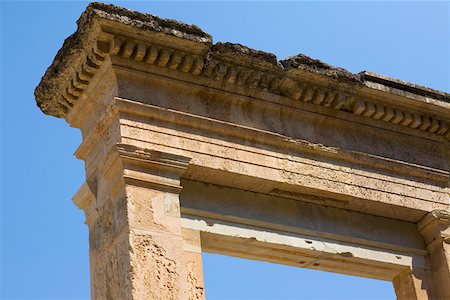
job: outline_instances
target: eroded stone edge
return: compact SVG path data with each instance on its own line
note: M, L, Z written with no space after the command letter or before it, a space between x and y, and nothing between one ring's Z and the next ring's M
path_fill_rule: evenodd
M38 105L44 113L58 117L64 118L104 60L106 54L117 55L197 75L282 95L293 99L346 111L365 117L389 122L442 135L449 133L447 122L430 116L391 107L363 99L356 99L349 94L303 83L288 74L305 72L329 78L347 86L356 88L366 85L365 81L373 82L386 81L384 85L390 88L401 89L405 86L407 92L429 97L435 95L437 100L450 102L450 95L437 91L374 73L364 72L353 74L342 68L334 67L301 54L278 61L274 54L252 49L239 44L227 43L217 43L212 45L212 37L194 25L188 25L177 21L163 19L150 15L128 10L117 6L98 3L91 3L77 22L78 30L66 40L42 79L35 92ZM150 45L125 37L115 36L114 42L105 49L98 49L97 37L101 31L100 25L93 21L95 18L105 19L155 32L160 32L204 44L209 49L206 56L181 52L174 49L164 49L159 45ZM73 69L80 64L82 69Z

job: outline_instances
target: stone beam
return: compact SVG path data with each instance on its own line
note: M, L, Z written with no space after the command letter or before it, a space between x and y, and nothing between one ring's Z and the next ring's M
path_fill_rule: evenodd
M313 269L369 278L391 281L400 273L410 268L425 268L425 259L419 255L414 255L374 248L360 246L356 244L346 243L320 238L258 228L234 223L202 218L186 215L182 221L183 227L201 231L202 249L207 252L223 254L238 257Z
M182 181L183 189L180 195L180 202L182 215L194 216L200 220L204 219L228 222L259 228L263 230L272 230L321 238L354 244L359 246L377 248L422 256L426 256L425 244L414 223L408 222L356 212L331 207L327 199L313 198L294 199L259 193L183 179Z
M183 227L197 230L201 232L202 247L204 251L316 269L391 281L406 270L426 268L426 255L425 244L414 223L400 221L337 209L315 203L295 200L197 182L182 180L183 190L180 196Z
M381 156L331 147L295 139L265 130L256 129L234 123L196 115L172 109L116 98L118 111L121 118L121 133L126 142L142 147L159 149L159 151L175 151L179 154L192 157L191 166L185 174L186 178L291 198L301 198L303 194L335 200L333 205L343 208L415 222L419 221L427 211L435 209L444 209L448 207L448 187L444 184L448 179L446 171L392 159L386 159ZM86 157L88 151L82 146L77 153L80 158ZM188 90L183 94L188 103L195 103L193 99L188 99ZM294 127L297 119L292 118L292 123L284 122ZM255 115L256 108L252 110L255 120L263 117ZM245 113L236 108L236 114ZM297 118L306 118L300 112ZM411 144L411 148L419 146Z

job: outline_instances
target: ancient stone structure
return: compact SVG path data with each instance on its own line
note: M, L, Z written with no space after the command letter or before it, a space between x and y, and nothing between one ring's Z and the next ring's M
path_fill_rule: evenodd
M203 251L392 281L399 299L450 299L450 214L449 183L450 95L427 88L369 72L353 74L301 55L278 61L274 55L228 43L213 44L211 36L196 27L113 6L95 3L90 5L79 20L77 32L67 39L35 91L37 102L44 113L64 119L73 127L81 129L83 141L75 155L85 162L86 182L72 200L85 211L90 237L91 288L93 299L204 299L201 255Z

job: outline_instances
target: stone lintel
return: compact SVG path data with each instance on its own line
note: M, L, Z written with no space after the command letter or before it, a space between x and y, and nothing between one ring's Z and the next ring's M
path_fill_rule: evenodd
M416 164L391 159L376 155L329 146L299 139L294 139L287 136L272 132L259 130L233 123L225 122L188 113L177 111L118 97L115 97L116 107L122 117L131 116L154 120L163 121L168 124L201 130L207 133L218 134L238 138L244 141L250 137L256 142L273 147L283 149L287 148L299 152L312 154L329 159L335 160L375 169L379 169L404 175L412 175L418 178L430 179L437 182L443 183L447 183L449 172ZM87 138L76 152L86 152L84 143L90 144L90 140ZM84 158L86 154L78 158Z
M258 227L249 225L245 226L236 223L220 221L212 219L199 219L185 214L182 219L182 228L201 231L202 251L213 253L219 253L243 258L267 261L275 263L308 268L382 280L391 280L398 274L404 270L410 268L414 265L425 268L425 261L421 255L408 254L368 247L350 243L344 243L327 239L282 232L283 231L262 230ZM345 261L345 268L342 267Z
M241 227L253 226L265 231L278 231L315 237L319 236L326 239L368 247L388 250L403 253L426 255L425 244L414 223L396 220L391 218L374 216L370 213L364 213L337 208L335 203L323 201L317 197L314 202L307 198L292 199L232 188L203 183L182 178L183 189L180 194L181 214L192 216L198 219L206 219L215 220L211 223L222 222L233 222ZM377 223L376 230L372 224Z

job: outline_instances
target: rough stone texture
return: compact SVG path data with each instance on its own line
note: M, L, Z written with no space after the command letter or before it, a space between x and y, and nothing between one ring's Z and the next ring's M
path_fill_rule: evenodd
M98 17L122 23L136 27L142 30L146 30L158 32L183 38L192 40L196 42L205 43L212 43L212 37L195 25L190 25L171 19L164 19L153 15L127 9L110 4L106 4L98 2L94 2L89 4L85 12L78 22L79 28L84 26L84 22L88 23L91 18Z
M274 54L253 49L240 44L228 43L215 43L211 48L208 54L215 57L217 56L223 59L242 65L250 65L254 66L258 68L265 68L278 70L282 71L282 65L278 62L277 58Z
M205 251L302 267L392 281L399 299L447 299L450 283L449 233L450 105L447 94L371 73L354 74L301 55L278 62L274 55L232 43L212 44L210 36L196 27L104 4L91 4L80 18L77 32L67 40L35 91L37 101L43 112L66 119L70 125L82 131L83 141L76 154L86 165L86 182L74 198L75 204L85 211L90 237L91 289L93 299L205 299L200 252Z
M56 117L63 117L66 113L63 109L55 103L60 95L63 84L70 80L68 72L72 67L72 65L79 63L85 51L89 50L94 47L92 37L93 33L98 31L95 21L99 19L103 19L121 23L138 28L145 31L151 31L166 34L200 43L204 43L208 44L212 43L212 37L194 25L189 25L175 20L165 19L116 6L114 5L94 2L88 5L86 9L77 21L77 31L67 38L40 82L35 91L35 96L39 107L45 112Z
M397 300L413 300L428 299L427 288L424 283L425 275L425 270L414 270L414 273L410 270L406 270L394 278L393 283L396 292Z
M135 299L172 299L181 298L181 293L179 285L180 279L177 270L177 261L169 256L161 242L153 241L152 237L147 235L137 235L132 237L131 245L132 251L131 260L133 267L130 280L133 282L133 294Z
M202 249L201 244L201 239L200 232L195 230L187 229L183 228L182 232L184 240L184 255L187 271L187 281L189 286L188 291L188 299L199 300L205 300L205 293L203 276L202 263L202 257L201 253Z
M423 96L429 97L448 102L450 102L450 94L427 87L398 79L368 71L363 71L358 74L363 81L376 82L386 86L394 88Z
M188 261L186 265L187 271L187 281L189 286L188 293L188 299L198 300L205 299L205 294L202 275L201 254L195 254L195 256L188 253L185 256L185 260ZM199 259L200 256L200 261Z
M69 70L84 58L83 53L97 47L93 36L100 31L95 21L100 19L119 23L139 30L154 32L192 41L201 44L212 45L212 37L194 25L189 25L173 20L164 19L115 6L95 2L90 4L77 22L78 28L76 32L66 39L62 47L58 52L52 64L47 70L35 91L35 95L38 105L45 113L58 117L64 117L69 109L58 103L58 99L64 89L64 84L71 81ZM217 43L211 47L210 51L202 58L207 62L216 55L223 56L238 64L242 63L260 68L273 67L277 72L284 68L286 72L293 70L300 70L306 72L325 76L343 83L347 83L352 85L359 84L365 81L380 83L388 87L393 87L419 95L434 98L441 101L450 102L450 94L434 90L400 80L378 75L368 72L362 72L358 74L353 74L342 68L331 66L319 60L310 58L302 53L277 62L274 54L251 49L243 45L227 43ZM108 52L107 48L98 50Z
M324 75L353 84L361 83L362 81L358 74L354 74L342 68L332 66L325 63L317 59L313 59L303 54L298 54L298 55L286 58L280 62L287 70L303 70L308 72L312 72Z

